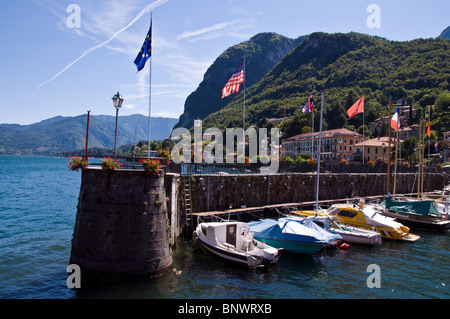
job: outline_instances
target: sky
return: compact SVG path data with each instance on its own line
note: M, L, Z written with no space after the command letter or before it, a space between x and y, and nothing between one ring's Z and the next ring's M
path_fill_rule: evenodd
M396 41L406 41L418 38L434 38L450 25L450 0L308 0L108 0L6 0L1 2L0 19L1 55L0 64L0 123L32 124L55 116L78 116L90 111L92 115L116 115L111 99L119 90L124 99L119 115L143 114L152 116L177 118L183 113L185 100L200 84L206 71L218 56L229 47L249 39L260 32L273 32L293 38L319 31L330 33L350 31L379 36ZM138 72L134 62L150 26L150 16L152 16L152 57L142 71Z

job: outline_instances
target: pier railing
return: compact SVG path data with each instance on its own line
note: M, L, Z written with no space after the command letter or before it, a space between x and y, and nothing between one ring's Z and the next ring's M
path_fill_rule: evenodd
M172 162L168 164L165 157L151 156L150 160L159 160L163 169L165 172L176 173L183 175L224 175L247 174L263 174L268 166L260 163L239 164L239 163L230 164L226 163L221 164L217 163L208 164L206 163L185 163L177 164ZM387 163L377 163L372 167L368 165L357 162L351 162L346 165L339 163L325 162L320 165L321 172L338 173L361 173L366 174L370 173L374 174L387 173ZM148 157L116 156L109 156L93 154L88 156L88 166L102 166L102 160L109 157L115 158L117 162L122 164L122 169L143 169L142 160L148 159ZM277 173L313 173L317 171L317 166L306 163L288 163L280 161ZM450 174L450 168L439 168L433 165L424 167L425 173L441 173ZM406 167L399 165L397 173L417 173L418 169L416 166ZM393 163L391 166L391 173L395 172ZM155 151L153 155L158 155Z
M109 156L92 154L87 156L88 160L88 166L92 167L93 166L101 166L104 159L107 158L115 159L120 164L122 169L137 169L135 170L143 169L142 161L150 158L148 157L141 157L119 156ZM163 157L151 156L150 159L153 160L159 160L163 170L167 173L167 159Z

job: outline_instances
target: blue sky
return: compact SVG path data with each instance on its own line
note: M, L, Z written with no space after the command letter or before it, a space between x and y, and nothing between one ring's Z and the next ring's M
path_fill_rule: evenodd
M120 115L149 114L149 62L139 74L133 62L149 29L150 12L153 12L152 100L152 116L177 117L183 112L185 98L198 87L207 69L222 52L231 46L249 39L259 32L275 32L292 38L318 31L333 33L354 31L400 41L438 36L450 23L450 0L419 1L415 0L309 0L138 0L4 0L0 13L0 35L2 40L0 66L1 113L0 123L30 124L55 116L77 116L91 110L92 115L116 115L110 98L119 90L125 99ZM374 11L366 12L369 4L376 4L380 9L380 28L369 28L366 21ZM73 3L80 8L80 28L71 26L67 20L74 11L68 10Z

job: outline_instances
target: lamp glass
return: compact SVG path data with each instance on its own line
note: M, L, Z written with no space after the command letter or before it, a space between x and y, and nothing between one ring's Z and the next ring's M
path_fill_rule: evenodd
M118 91L117 94L112 98L114 107L117 108L121 108L122 106L122 104L124 100Z

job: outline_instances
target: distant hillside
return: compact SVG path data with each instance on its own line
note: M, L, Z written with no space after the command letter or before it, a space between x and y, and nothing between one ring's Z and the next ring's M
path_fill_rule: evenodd
M0 154L53 155L61 152L77 150L85 148L86 125L87 114L74 117L65 117L59 116L29 125L7 124L0 124ZM119 116L117 142L118 146L132 143L148 139L148 117L138 114L129 116ZM115 116L97 115L90 115L89 147L105 148L112 149L114 145L115 121ZM169 118L162 118L154 117L151 122L151 140L162 140L170 136L177 119Z
M325 91L324 129L332 129L346 126L350 128L359 128L363 122L362 114L347 122L346 110L361 96L365 94L365 124L387 113L388 96L392 96L394 102L401 100L422 110L426 106L434 103L440 93L450 92L450 41L441 38L433 39L419 39L411 41L399 42L356 33L338 34L313 33L290 52L257 83L246 89L246 125L257 125L262 128L267 125L266 118L281 118L285 113L290 118L279 125L284 137L298 134L304 125L311 125L311 114L301 113L301 108L310 96L314 85L316 108L315 124L318 128L320 99L320 92ZM221 128L242 126L243 93L239 92L230 103L217 112L211 114L203 121L203 128L216 127ZM436 125L437 130L450 130L448 110L437 110L444 116Z
M273 33L261 33L256 35L249 40L231 47L219 56L206 72L203 80L195 91L189 95L185 102L184 111L176 127L192 128L193 122L196 118L203 119L210 114L219 110L229 103L234 98L234 94L222 100L221 95L222 89L228 80L246 55L246 86L249 87L257 82L279 62L289 52L299 43L303 40L303 36L296 39L292 39Z

